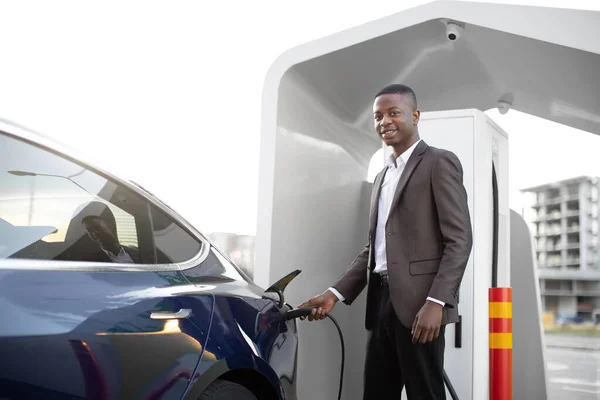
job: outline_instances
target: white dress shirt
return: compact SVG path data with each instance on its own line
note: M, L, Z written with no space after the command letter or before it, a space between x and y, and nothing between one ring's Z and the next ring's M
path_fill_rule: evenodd
M375 267L373 272L385 275L387 271L386 241L385 228L394 195L401 175L409 159L420 140L416 142L396 159L392 153L386 161L387 170L381 185L381 190L378 203L378 215L376 224L375 241ZM341 302L345 298L334 288L330 287L329 289ZM444 306L444 302L428 297L426 299L432 301Z
M110 251L102 249L112 261L112 262L119 263L134 263L133 259L129 256L129 254L125 252L124 248L120 245L120 251L118 255L115 255Z

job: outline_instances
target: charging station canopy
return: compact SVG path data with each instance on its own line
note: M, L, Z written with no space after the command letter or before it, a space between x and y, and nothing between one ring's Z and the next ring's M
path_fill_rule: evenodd
M513 109L596 134L600 133L600 12L593 11L457 1L435 1L294 48L283 54L273 65L267 79L267 84L276 82L292 67L297 74L312 77L306 83L318 90L326 106L333 107L343 99L344 108L338 111L368 132L372 132L371 115L372 95L386 83L407 82L417 93L420 110L427 111L474 108L484 110L500 106L501 110ZM447 22L456 23L462 31L454 41L448 39Z

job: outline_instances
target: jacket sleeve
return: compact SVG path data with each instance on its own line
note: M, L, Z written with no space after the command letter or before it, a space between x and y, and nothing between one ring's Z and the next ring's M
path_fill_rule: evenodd
M369 236L369 242L355 258L346 272L342 276L333 286L344 298L344 303L350 305L357 298L368 283L369 265L369 258L371 257L372 251L371 247L372 243L371 236ZM374 181L377 182L383 171L376 176ZM376 204L371 204L371 207L376 207ZM373 187L373 191L377 190L377 188Z
M472 231L467 199L467 194L463 184L463 173L461 164L457 156L451 152L447 151L439 156L435 162L432 171L432 187L435 204L437 211L443 244L443 253L439 268L428 296L442 301L451 308L456 306L459 288L472 248Z
M351 264L349 268L345 273L333 286L344 298L344 303L350 305L359 295L367 284L368 262L370 251L370 244L369 242L357 256Z

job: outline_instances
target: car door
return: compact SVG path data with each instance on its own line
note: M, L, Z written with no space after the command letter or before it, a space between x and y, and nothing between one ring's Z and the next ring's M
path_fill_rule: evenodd
M182 265L200 263L208 251L208 246L193 236L161 207L129 186L99 171L18 137L0 132L0 398L5 399L181 399L202 354L208 333L214 296L200 286L190 284L180 271Z

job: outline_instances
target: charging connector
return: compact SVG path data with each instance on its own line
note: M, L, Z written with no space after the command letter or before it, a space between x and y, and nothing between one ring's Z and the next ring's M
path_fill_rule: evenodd
M338 394L338 400L341 400L343 384L343 380L345 359L345 346L342 332L340 327L338 323L333 316L329 314L325 314L335 325L337 329L340 338L341 346L341 366L339 387ZM305 307L307 308L302 308L290 310L285 313L285 320L288 320L310 315L314 308L310 307Z

